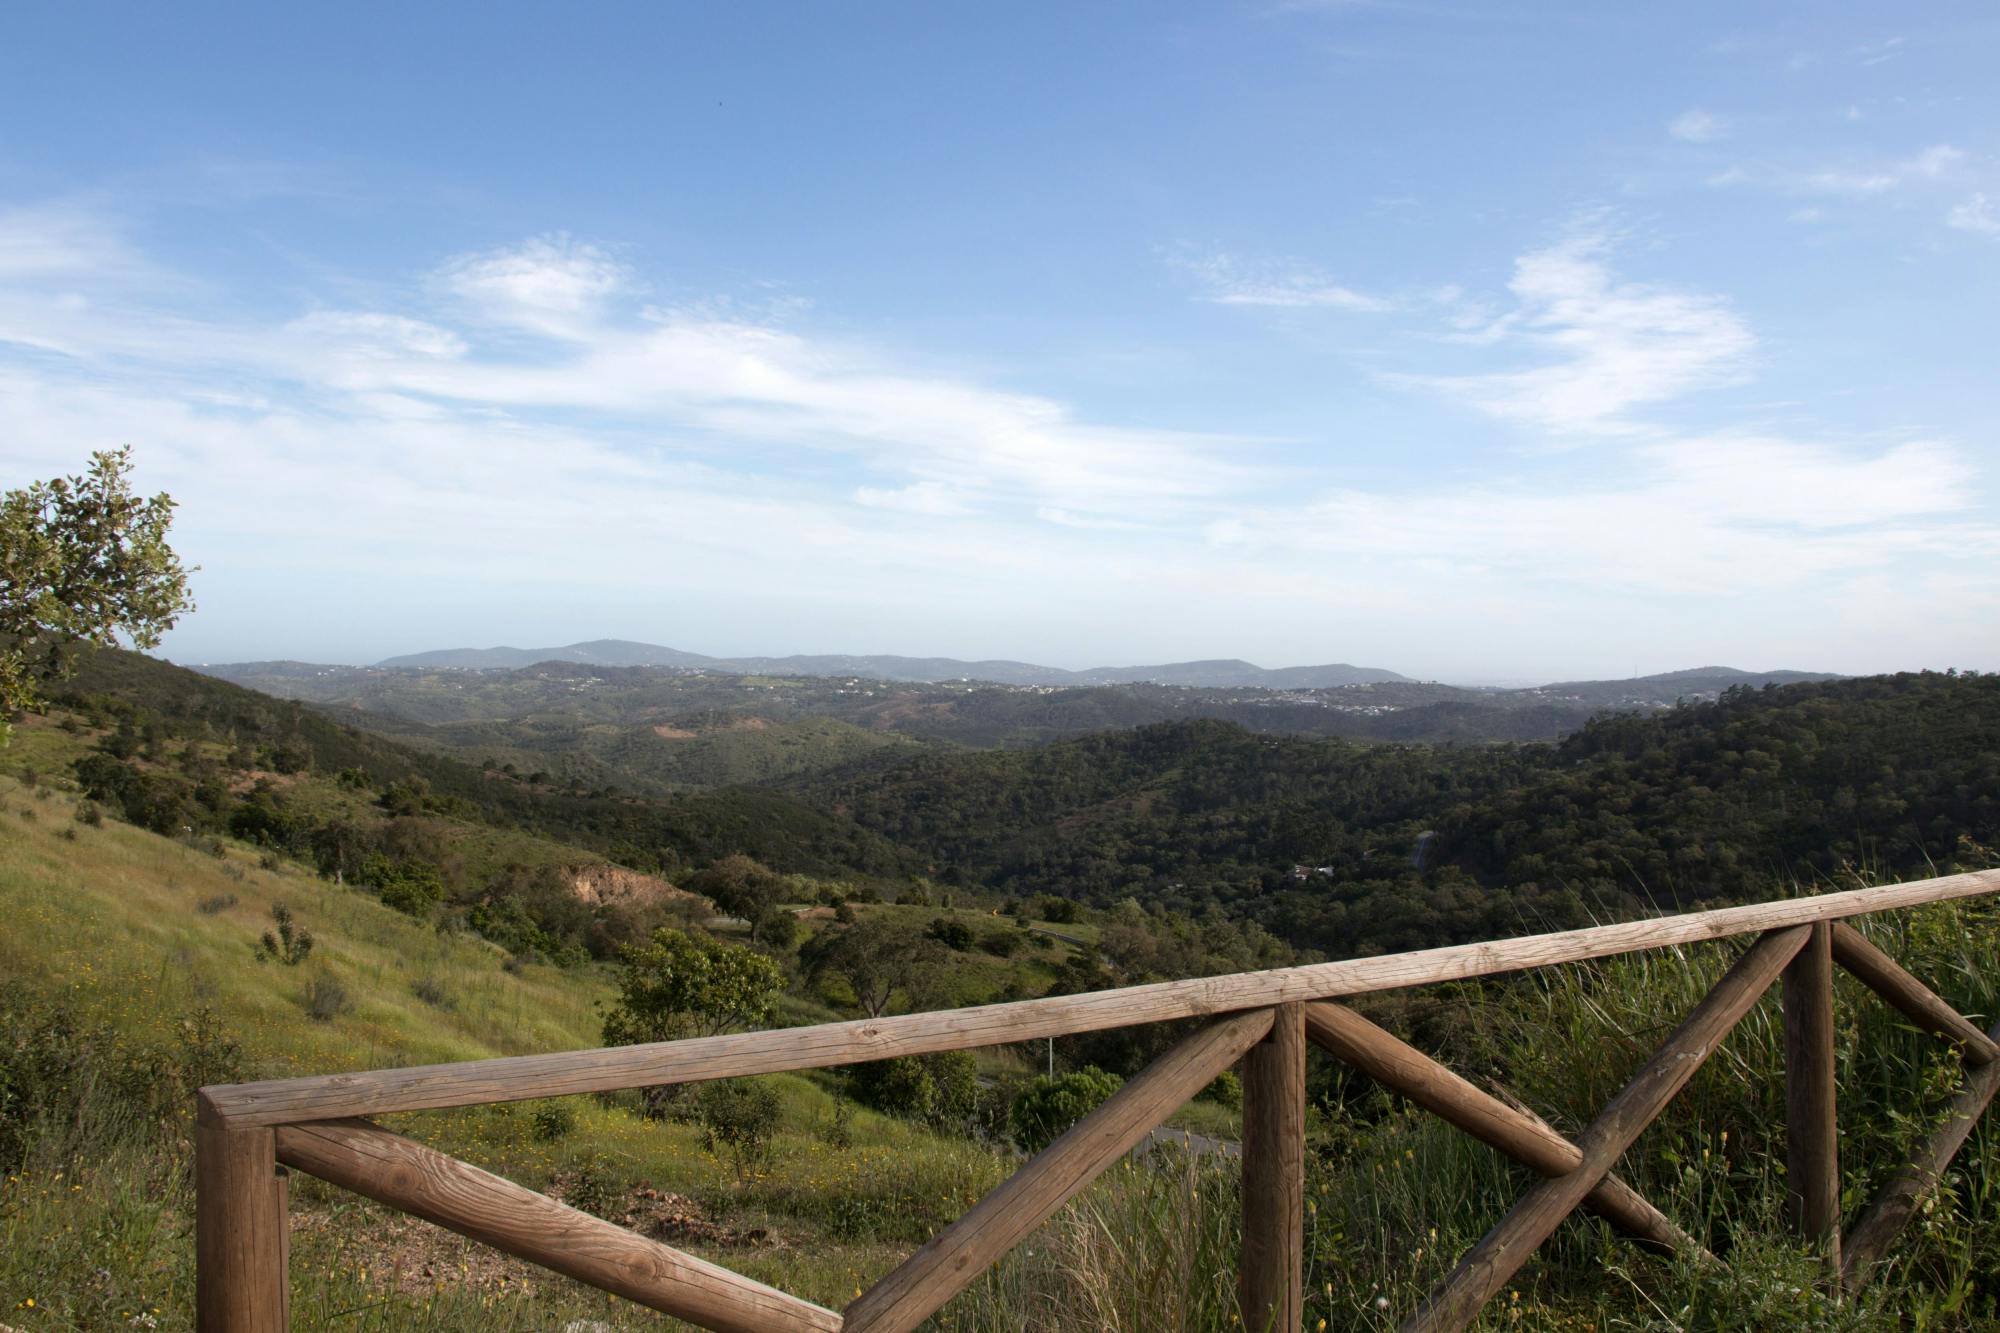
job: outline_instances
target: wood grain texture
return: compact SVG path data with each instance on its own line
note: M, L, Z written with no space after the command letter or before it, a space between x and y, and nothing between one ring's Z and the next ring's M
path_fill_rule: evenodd
M1984 1065L2000 1059L2000 1045L1853 927L1841 921L1833 926L1832 953L1836 962L1918 1026L1960 1046L1967 1064Z
M1182 1041L930 1241L845 1308L846 1327L854 1333L906 1333L922 1323L1135 1146L1156 1126L1269 1033L1273 1018L1267 1009L1219 1019Z
M2000 871L1984 871L1833 894L1393 955L945 1011L644 1045L222 1086L206 1090L219 1114L241 1127L576 1094L818 1067L1015 1042L1480 976L1843 918L1936 901L2000 892Z
M1546 1177L1564 1176L1582 1163L1581 1151L1547 1124L1504 1103L1349 1008L1330 1002L1315 1002L1305 1007L1306 1031L1312 1042L1332 1055L1460 1129ZM1699 1244L1615 1175L1609 1175L1585 1197L1585 1204L1630 1235L1668 1253L1700 1249Z
M1801 925L1767 934L1750 947L1576 1141L1583 1160L1575 1170L1536 1185L1461 1262L1402 1327L1404 1333L1454 1333L1471 1325L1485 1305L1510 1279L1676 1095L1721 1041L1765 992L1808 939L1810 926Z
M1942 1177L1947 1167L2000 1089L2000 1060L1970 1070L1966 1084L1950 1103L1944 1124L1924 1143L1915 1160L1885 1182L1863 1216L1847 1236L1842 1258L1842 1284L1851 1291L1863 1287L1891 1244ZM1985 1035L2000 1042L2000 1023Z
M273 1133L268 1128L231 1129L202 1109L198 1110L195 1134L196 1234L196 1325L200 1333L283 1333L289 1326L288 1230L285 1185L278 1172Z
M1808 940L1784 971L1782 991L1787 1121L1787 1197L1789 1218L1795 1233L1822 1253L1836 1279L1839 1271L1840 1204L1833 999L1832 926L1823 922L1810 927Z
M1244 1326L1251 1333L1287 1333L1300 1327L1303 1319L1304 1175L1306 1041L1303 1005L1293 1003L1274 1008L1270 1034L1246 1053L1243 1060L1242 1231L1239 1273L1239 1303Z
M361 1119L284 1126L276 1131L277 1153L286 1164L587 1284L720 1333L772 1333L777 1330L809 1330L832 1333L842 1328L842 1316L581 1212Z

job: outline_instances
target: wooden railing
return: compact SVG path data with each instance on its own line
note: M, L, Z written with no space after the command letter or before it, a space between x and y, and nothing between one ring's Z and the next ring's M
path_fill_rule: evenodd
M1833 894L1447 948L971 1008L645 1045L211 1087L199 1093L197 1136L198 1327L205 1333L275 1333L288 1323L286 1167L300 1170L640 1304L715 1330L838 1330L891 1333L914 1329L1070 1201L1225 1068L1244 1062L1241 1311L1247 1328L1295 1331L1302 1321L1304 1081L1306 1045L1316 1045L1543 1176L1402 1325L1407 1331L1464 1329L1570 1212L1584 1204L1647 1247L1700 1253L1689 1236L1612 1172L1616 1162L1772 984L1782 976L1789 1182L1794 1226L1827 1258L1828 1282L1858 1288L1947 1166L2000 1086L2000 1027L1984 1033L1845 923L1845 918L2000 891L1998 870ZM1209 1020L843 1310L826 1309L561 1204L374 1125L365 1116L816 1068L1190 1018ZM1757 937L1594 1122L1572 1142L1524 1110L1495 1098L1337 1002L1339 997L1555 965L1646 949L1753 935ZM1943 1125L1843 1236L1840 1224L1831 980L1838 963L1916 1024L1956 1045L1968 1073Z

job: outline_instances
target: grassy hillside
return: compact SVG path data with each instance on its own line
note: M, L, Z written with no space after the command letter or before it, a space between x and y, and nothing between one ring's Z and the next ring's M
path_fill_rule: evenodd
M113 821L82 823L74 796L0 780L0 1149L12 1153L0 1192L0 1301L18 1330L192 1326L187 1097L199 1082L591 1045L609 982L602 968L523 965L487 942L436 928L244 845L192 846ZM1814 1291L1815 1261L1784 1240L1778 1019L1767 999L1624 1163L1620 1172L1733 1266L1729 1274L1636 1253L1589 1219L1572 1220L1529 1266L1488 1326L1515 1329L1985 1329L2000 1315L2000 1134L1982 1128L1878 1285L1862 1300L1835 1306ZM1009 1165L993 1148L856 1107L827 1073L773 1078L782 1112L770 1161L742 1173L691 1124L643 1120L631 1100L591 1098L395 1118L399 1130L809 1298L837 1306L997 1182ZM1517 1196L1524 1178L1479 1146L1314 1056L1311 1077L1307 1327L1384 1331ZM1115 1170L937 1319L943 1330L1228 1330L1234 1325L1236 1175L1226 1159L1168 1155ZM1474 1077L1502 1085L1570 1132L1587 1121L1727 962L1727 948L1702 948L1368 1001L1370 1011ZM297 1328L544 1330L584 1318L612 1328L660 1327L652 1317L295 1176L292 1269ZM1922 1137L1949 1089L1954 1061L1854 986L1840 984L1842 1118L1850 1210ZM1892 952L1973 1014L2000 1009L2000 911L1978 902L1923 910L1869 926ZM297 967L263 956L257 943L281 900L317 942ZM991 921L987 908L862 904L863 915ZM1107 917L1082 929L1108 950L1126 927ZM1198 1124L1227 1137L1226 1116Z
M737 788L647 800L527 771L512 774L363 731L294 701L277 699L137 654L106 650L90 654L56 701L108 725L121 721L142 737L148 729L171 742L193 741L223 747L240 758L232 767L304 770L326 777L351 770L376 790L420 780L435 796L459 803L467 818L588 848L634 868L673 870L734 852L746 852L782 870L810 873L904 873L911 861L904 853L848 822L766 789Z
M22 1115L32 1131L27 1160L11 1164L0 1203L0 1295L16 1328L104 1328L153 1310L162 1327L190 1328L191 1266L186 1114L195 1078L331 1071L595 1046L609 986L601 970L522 965L482 939L446 934L293 866L264 869L253 850L229 845L218 855L114 822L80 824L74 797L0 778L0 1007L8 1021L0 1061L0 1123ZM647 1122L624 1108L577 1098L563 1104L575 1126L555 1134L540 1104L398 1118L399 1128L533 1186L588 1196L600 1206L678 1215L679 1243L835 1304L860 1273L881 1270L895 1250L956 1213L1001 1173L992 1151L845 1103L841 1136L832 1135L839 1076L771 1079L782 1091L783 1117L775 1148L787 1173L739 1180L726 1159L703 1149L698 1127ZM370 1327L547 1328L567 1318L610 1318L618 1326L657 1326L570 1287L302 1180L294 1196L297 1327ZM315 938L311 954L295 967L262 956L257 943L281 901ZM76 1099L68 1112L9 1104L30 1064ZM129 1104L120 1091L132 1077L173 1085L161 1102Z

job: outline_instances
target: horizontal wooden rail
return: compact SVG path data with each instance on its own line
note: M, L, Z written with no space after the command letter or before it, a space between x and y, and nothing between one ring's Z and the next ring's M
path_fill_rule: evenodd
M1806 898L1395 955L879 1019L627 1047L205 1088L199 1093L196 1141L198 1324L203 1333L281 1333L287 1327L284 1163L624 1298L711 1329L909 1333L1057 1211L1220 1071L1246 1058L1244 1241L1239 1287L1247 1317L1294 1327L1299 1306L1303 1049L1307 1039L1544 1176L1402 1327L1437 1332L1465 1327L1569 1213L1585 1202L1647 1244L1713 1257L1611 1172L1614 1164L1781 972L1786 974L1789 1175L1816 1185L1800 1195L1799 1227L1839 1255L1831 968L1837 962L1919 1026L1954 1042L1968 1069L1965 1086L1913 1163L1891 1177L1854 1231L1831 1280L1862 1283L2000 1091L2000 1027L1985 1033L1846 923L1848 917L2000 892L2000 869ZM556 1202L363 1120L360 1116L748 1076L999 1044L1189 1018L1211 1019L839 1313L826 1309ZM1340 997L1503 973L1750 934L1761 935L1574 1143L1522 1107L1507 1105L1334 1000Z
M538 1098L780 1072L1024 1041L1490 975L1840 919L2000 891L2000 871L1983 871L1839 893L1385 956L935 1012L663 1043L220 1086L205 1090L215 1114L239 1128Z
M283 1126L276 1131L277 1158L287 1165L634 1302L724 1333L767 1333L771 1330L812 1330L835 1333L844 1326L841 1315L586 1214L360 1119Z

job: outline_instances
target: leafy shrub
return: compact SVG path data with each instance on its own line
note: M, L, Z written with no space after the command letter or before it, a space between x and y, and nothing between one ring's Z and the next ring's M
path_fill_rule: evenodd
M271 908L271 915L277 924L275 933L268 931L260 939L260 947L264 955L288 966L296 966L309 956L313 948L314 940L310 932L294 923L292 912L284 902L274 902Z
M1197 1099L1211 1102L1230 1109L1238 1108L1242 1105L1243 1088L1241 1078L1232 1070L1225 1070L1197 1095Z
M1032 1080L1014 1101L1009 1112L1009 1129L1016 1143L1027 1153L1038 1153L1118 1091L1123 1080L1092 1065L1076 1071Z
M432 975L426 975L417 979L412 985L413 994L422 1001L440 1010L450 1010L456 1007L447 988L441 980Z
M608 1220L614 1220L623 1209L629 1194L625 1184L609 1167L604 1159L594 1154L586 1157L576 1165L573 1174L562 1184L561 1197L566 1206Z
M170 1042L136 1042L112 1026L86 1018L62 1000L39 996L17 983L0 983L0 1168L13 1170L37 1144L57 1161L99 1160L112 1145L185 1134L196 1088L244 1079L245 1067L241 1047L225 1035L220 1018L210 1008L199 1008L176 1024Z
M976 1063L970 1051L949 1051L918 1056L900 1057L857 1065L850 1074L849 1088L856 1100L886 1114L917 1120L939 1127L963 1128L973 1115L978 1094Z
M205 898L197 904L196 909L201 915L215 916L237 905L239 900L234 893L224 893Z
M533 1112L530 1123L531 1136L538 1142L550 1143L564 1140L575 1130L576 1116L573 1108L562 1102L551 1102L539 1107Z
M1031 914L1034 918L1057 924L1073 924L1079 920L1079 908L1074 900L1051 894L1039 897L1033 903Z
M303 1002L308 1017L317 1022L329 1022L352 1009L352 1000L345 985L329 973L320 973L308 980L304 991Z
M89 801L81 802L76 811L75 817L78 822L91 827L100 827L104 821L101 809L95 802Z
M800 923L795 913L783 907L774 905L761 913L753 924L752 937L781 953L789 952L796 947L801 931Z
M973 947L975 937L971 928L964 923L953 919L940 917L933 920L926 931L926 937L936 940L957 952L965 952Z
M815 1123L814 1128L815 1136L822 1142L837 1151L845 1151L853 1146L852 1113L850 1102L836 1095L831 1113L826 1119Z
M391 860L380 853L372 853L367 858L356 878L376 890L384 904L412 916L425 917L446 894L442 872L436 864L420 859Z
M772 1139L780 1121L781 1103L777 1090L759 1079L730 1079L704 1084L695 1097L694 1118L702 1131L705 1150L728 1158L739 1181L746 1181L769 1163Z
M1027 933L1018 929L1002 927L987 931L979 937L978 947L985 952L999 958L1010 958L1026 943Z

